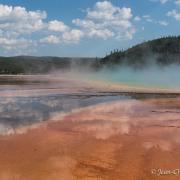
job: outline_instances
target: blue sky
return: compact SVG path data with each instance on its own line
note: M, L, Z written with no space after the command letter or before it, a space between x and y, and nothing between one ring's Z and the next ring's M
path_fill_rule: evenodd
M0 0L0 56L26 55L49 56L74 56L78 57L83 56L89 57L104 56L113 49L124 49L147 40L169 35L179 35L180 29L180 0L113 0L109 1L97 0L80 0L76 1L68 0Z

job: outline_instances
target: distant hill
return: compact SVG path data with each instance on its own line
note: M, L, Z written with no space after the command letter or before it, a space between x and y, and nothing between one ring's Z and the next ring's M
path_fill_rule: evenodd
M18 56L14 57L0 57L0 74L32 74L47 73L53 71L63 70L67 70L71 69L71 68L80 70L80 69L84 70L87 68L92 67L92 69L95 64L97 64L98 60L97 58L70 58L50 57L42 57L24 56Z
M46 57L23 56L9 57L0 57L0 74L33 74L48 73L52 71L65 70L75 69L79 71L80 69L85 71L90 69L93 70L98 70L104 67L110 68L122 66L126 66L136 68L141 68L148 67L155 64L161 66L165 66L173 64L180 65L180 36L175 37L169 37L161 38L143 43L135 46L124 51L120 50L115 50L105 57L101 59L99 58L80 58Z
M169 37L161 38L143 43L135 46L124 51L115 50L101 60L100 64L104 66L110 66L125 65L137 68L139 68L156 64L157 65L163 66L172 64L176 64L180 65L180 36L176 36L178 37Z

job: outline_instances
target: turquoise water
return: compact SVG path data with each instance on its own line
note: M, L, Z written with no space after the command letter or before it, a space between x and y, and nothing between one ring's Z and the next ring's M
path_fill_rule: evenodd
M152 68L140 70L135 70L127 68L122 68L111 70L113 71L108 70L104 70L100 72L93 74L90 75L92 79L100 80L104 81L108 83L118 84L122 84L132 86L158 88L180 89L180 68L174 67L170 67L166 68Z

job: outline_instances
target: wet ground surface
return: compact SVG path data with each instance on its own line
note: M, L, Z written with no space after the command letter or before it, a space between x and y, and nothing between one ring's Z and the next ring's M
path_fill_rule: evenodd
M118 179L137 180L141 179L145 180L162 179L179 179L180 155L180 99L150 99L148 100L131 100L117 101L102 103L78 109L66 114L57 113L51 120L40 124L36 127L28 127L19 129L15 132L5 136L0 136L0 179L4 180L9 179L21 180L25 179L29 180L40 179L38 180L65 179L69 180L74 179L101 179L114 180Z
M92 95L93 94L86 95L88 94L80 95L66 95L59 94L55 95L51 95L38 97L0 97L0 133L6 133L9 129L14 128L30 125L41 122L49 120L56 113L65 112L69 112L73 110L73 109L77 109L83 107L100 103L105 102L116 100L122 100L130 98L130 97L123 96L119 95L114 96L112 95L100 95L96 94Z
M122 180L127 179L127 180L180 179L180 99L178 93L136 92L120 91L99 88L95 85L79 84L69 81L62 81L40 84L35 85L30 82L25 85L1 84L0 105L0 176L1 180L61 180L90 180Z
M128 91L128 89L124 89L116 92L116 89L109 89L109 85L104 88L104 86L99 86L99 83L95 85L87 82L82 81L75 81L70 78L68 79L45 75L38 75L34 76L28 75L24 76L20 75L18 76L0 76L0 134L5 134L11 130L25 126L31 125L52 119L56 113L61 113L71 112L72 110L93 105L100 103L120 100L119 101L131 99L166 98L179 97L180 94L175 92L162 93L146 92L138 92Z

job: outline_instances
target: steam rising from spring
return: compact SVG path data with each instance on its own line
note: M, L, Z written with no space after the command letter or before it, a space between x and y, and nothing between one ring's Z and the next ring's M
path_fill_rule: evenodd
M86 78L91 80L95 80L102 81L109 83L123 85L146 87L155 88L161 88L179 90L180 88L180 79L179 81L180 73L180 66L175 65L163 66L164 67L154 65L154 66L147 67L140 69L136 69L126 66L118 66L114 68L109 68L107 67L97 71L91 71L90 69L85 71L75 71L71 70L71 73L75 72L74 73L79 75L79 78Z

